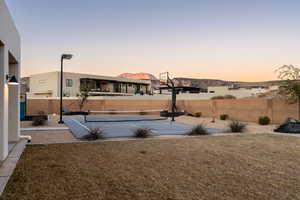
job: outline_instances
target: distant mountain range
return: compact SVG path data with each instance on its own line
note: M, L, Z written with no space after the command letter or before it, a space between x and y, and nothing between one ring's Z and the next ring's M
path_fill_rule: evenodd
M258 82L252 82L232 81L227 81L215 79L203 79L187 78L177 77L179 78L174 78L173 80L177 86L195 87L200 88L207 89L207 87L212 86L233 86L233 85L237 87L246 87L261 86L261 87L265 86L265 87L274 85L278 85L282 84L283 81L279 80L270 81ZM124 73L119 75L118 77L134 79L154 80L158 80L155 76L149 73L141 72L139 73Z
M185 78L174 78L173 80L177 86L181 86L198 87L206 89L207 87L212 86L233 86L233 85L237 87L248 87L259 86L264 87L276 85L279 85L283 83L283 81L279 80L270 81L258 82L252 82L232 81L227 81L215 79L203 79Z

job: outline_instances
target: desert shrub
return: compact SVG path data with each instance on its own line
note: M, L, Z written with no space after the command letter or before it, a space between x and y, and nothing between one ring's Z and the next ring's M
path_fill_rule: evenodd
M111 115L115 115L117 113L113 111L116 111L114 110L110 110L109 114Z
M225 94L224 99L236 99L236 97L232 95L226 95Z
M210 100L217 100L224 99L224 96L215 96L210 98L212 99Z
M194 127L193 128L190 132L189 132L186 134L192 136L197 135L209 135L209 134L206 128L201 124L199 125L198 125Z
M139 112L140 115L147 115L147 112L143 111Z
M194 117L194 114L192 113L186 112L186 115L189 116Z
M44 116L40 115L36 116L34 116L33 119L32 125L35 126L42 126L46 124L46 120Z
M94 128L96 129L91 129L88 134L83 137L83 139L90 140L94 140L103 139L105 134L103 130L98 128Z
M236 99L236 97L232 95L223 95L225 96L220 95L219 96L215 96L211 98L211 100L215 100L230 99Z
M238 133L243 132L246 126L247 125L243 123L235 120L233 121L229 124L230 131L236 133Z
M40 111L39 110L38 115L45 115L45 112L44 111Z
M153 131L149 128L139 128L135 130L134 133L134 137L141 138L146 138L150 136L151 136L152 132Z
M200 112L198 112L193 115L193 116L198 118L202 116L202 113Z
M225 114L221 114L220 116L220 120L225 120L229 119L229 115Z
M259 93L258 98L262 98L267 97L267 94L265 93L261 93L263 94L260 94Z
M262 116L264 117L259 117L258 122L260 125L268 125L270 122L271 121L269 117L267 116Z

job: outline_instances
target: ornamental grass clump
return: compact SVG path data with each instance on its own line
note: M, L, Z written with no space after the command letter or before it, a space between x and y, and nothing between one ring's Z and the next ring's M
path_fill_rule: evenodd
M152 130L149 128L139 128L135 130L134 133L134 137L141 138L146 138L151 136L152 134Z
M209 133L205 127L201 124L198 125L194 127L193 128L190 132L189 132L186 134L192 136L201 135L209 135Z
M246 124L243 123L239 121L235 120L233 121L229 124L230 133L231 132L235 133L239 133L243 132L246 127Z
M96 129L91 129L87 135L83 137L85 138L82 139L89 140L93 140L104 139L104 136L105 134L103 130L99 128L94 128Z

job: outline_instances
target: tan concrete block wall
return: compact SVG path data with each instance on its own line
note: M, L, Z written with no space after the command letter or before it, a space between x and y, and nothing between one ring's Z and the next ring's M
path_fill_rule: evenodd
M222 100L177 100L177 106L179 110L185 110L192 113L201 112L204 117L214 117L218 118L222 114L228 114L231 119L252 122L257 122L259 117L264 116L269 116L274 124L282 123L286 118L291 117L298 118L297 104L289 104L280 99L251 99L244 99ZM165 109L170 109L170 100L98 100L92 99L87 102L83 109L84 110L93 110L97 111L102 110L142 110ZM30 115L36 114L41 111L45 112L46 114L59 113L59 99L28 99L27 104L27 114ZM74 99L67 99L69 100L64 100L63 105L71 111L79 111L78 100Z
M221 114L228 114L231 119L245 121L257 122L258 118L262 116L268 116L268 107L267 100L265 99L238 99L236 100L216 100L216 107L217 113L216 117L218 117L218 119Z
M273 105L272 109L273 113L272 112L273 117L273 121L276 123L280 123L287 119L288 117L292 117L298 119L298 104L289 104L285 101L277 99L274 99L273 101Z
M169 105L170 104L168 100L88 100L82 110L92 110L96 111L105 110L118 110L122 111L131 110L151 110L164 109L168 109ZM27 99L27 115L33 115L37 114L41 111L47 114L59 113L59 100L45 99ZM63 100L63 107L71 111L79 111L78 100Z
M191 113L201 112L203 117L209 117L213 116L213 101L209 100L181 100L179 106L181 109Z

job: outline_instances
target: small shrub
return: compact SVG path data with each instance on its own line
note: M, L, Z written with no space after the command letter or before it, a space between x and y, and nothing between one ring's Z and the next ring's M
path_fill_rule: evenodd
M220 120L225 120L229 119L229 115L225 114L221 114L220 116Z
M217 100L224 99L224 96L215 96L210 98L212 99L210 100Z
M224 99L236 99L236 97L232 95L226 95L225 94Z
M207 130L204 126L200 124L200 125L195 126L191 131L187 133L187 134L191 136L198 135L209 135L208 131Z
M45 112L44 111L40 111L39 110L38 115L45 115Z
M200 118L202 115L202 113L200 112L198 112L194 114L194 117Z
M269 117L267 116L262 116L264 117L260 117L258 121L259 124L262 125L268 125L270 122L271 121Z
M114 115L118 113L114 112L116 110L110 110L109 114L112 115Z
M232 121L229 125L230 131L236 133L238 133L243 132L246 126L247 125L238 121Z
M150 136L151 136L152 130L148 128L139 128L135 130L134 133L134 137L141 138L146 138Z
M89 140L94 140L103 139L105 134L104 131L98 128L94 128L96 129L92 129L90 130L88 135L84 136L83 140L84 139Z
M147 115L147 113L148 112L142 111L138 114L143 115Z
M220 95L219 96L215 96L211 98L211 100L215 100L230 99L236 99L236 97L232 95L223 95L225 96Z
M148 152L143 150L139 152L142 154L146 154Z
M45 116L38 115L40 116L37 116L33 117L33 120L32 125L35 126L41 126L45 125L46 121L44 117Z
M187 112L186 111L186 115L192 117L194 117L194 114Z

